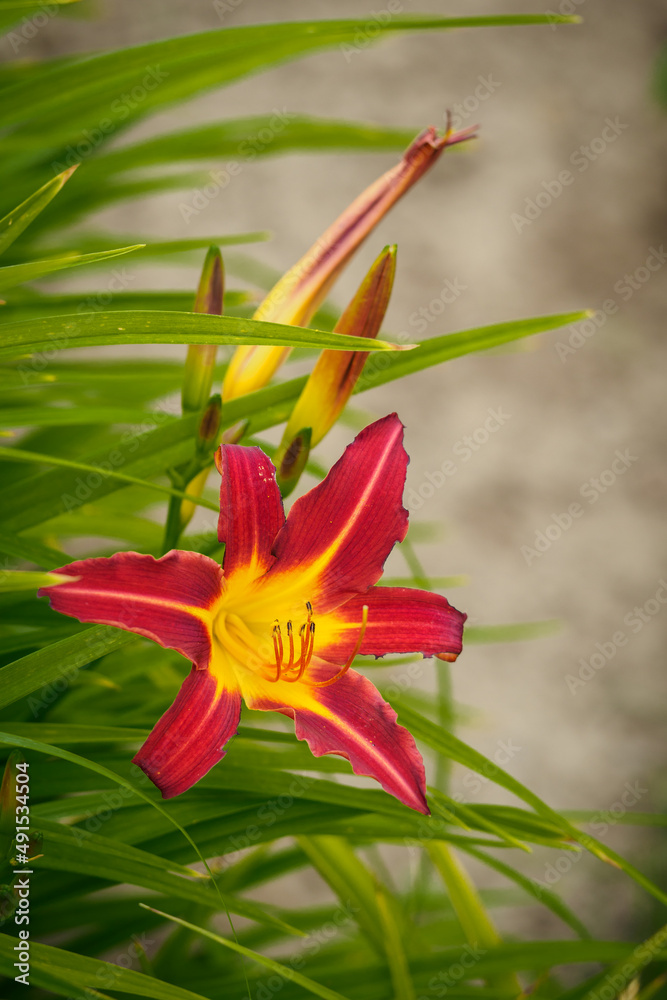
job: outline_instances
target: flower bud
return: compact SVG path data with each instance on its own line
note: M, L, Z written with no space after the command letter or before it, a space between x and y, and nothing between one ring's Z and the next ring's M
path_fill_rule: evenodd
M300 430L285 447L285 437L276 456L276 480L283 498L290 494L298 482L307 462L311 446L311 427L305 427Z
M433 126L418 135L399 162L366 189L325 232L307 252L276 284L254 314L254 319L305 327L325 298L339 274L359 246L395 203L437 160L445 148L474 137L476 128L455 132L449 127L441 137ZM223 399L227 401L263 387L290 353L291 347L240 346L236 351L229 365L223 386Z
M217 345L195 344L188 347L182 391L182 407L184 412L197 412L207 403L211 390L217 349ZM193 309L194 312L222 315L223 309L224 277L223 264L219 248L211 246L207 252Z
M297 428L307 428L311 431L310 446L316 445L326 434L338 418L351 394L368 356L367 352L339 351L327 349L321 353L288 421L282 440L274 458L282 493L286 496L280 476L284 460L297 437ZM371 338L375 338L379 332L388 304L394 280L396 261L396 245L385 248L374 263L356 294L336 325L335 331L342 334ZM289 481L292 490L302 470L302 465L295 480L293 470Z

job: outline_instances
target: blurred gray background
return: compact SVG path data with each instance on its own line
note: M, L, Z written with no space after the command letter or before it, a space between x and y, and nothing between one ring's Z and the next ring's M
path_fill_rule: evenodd
M649 810L664 808L664 649L667 624L664 508L665 364L665 117L651 93L655 60L667 28L665 3L609 0L563 0L550 10L584 17L580 26L487 29L398 36L352 54L334 50L301 60L160 115L131 135L276 109L404 126L443 125L446 108L453 109L460 125L481 124L480 140L466 151L448 153L394 210L355 258L332 297L342 307L385 242L399 243L397 279L385 329L430 336L500 321L583 308L604 309L595 324L548 333L511 351L469 356L356 398L371 418L395 409L406 425L412 519L441 525L440 538L416 548L430 574L470 574L470 584L447 595L475 623L504 623L559 618L561 631L535 642L468 646L452 670L456 699L467 707L461 735L558 808L614 810L607 837L660 879L652 837L615 821L626 808ZM393 153L275 157L249 164L202 214L185 223L179 208L194 192L165 195L105 214L100 221L122 232L172 238L270 228L276 239L256 249L257 258L284 271L363 188L397 160ZM387 7L353 0L246 0L217 7L209 2L100 1L94 22L58 18L32 42L34 55L117 46L178 33L276 19L370 15ZM629 929L641 904L627 879L587 859L562 875L565 896L577 894L598 932ZM402 0L404 13L473 14L544 11L544 4ZM196 271L167 265L141 272L154 284L194 289ZM354 432L340 424L316 451L322 461L333 462ZM491 783L474 788L457 773L457 788L468 802L502 799ZM526 869L543 880L550 856L537 853ZM441 487L429 488L447 458L457 466ZM491 433L484 427L490 410L503 415ZM434 668L427 662L421 685L433 688ZM424 333L414 324L420 307L427 313ZM573 503L581 513L568 525L564 514ZM392 556L391 572L405 573L401 557Z

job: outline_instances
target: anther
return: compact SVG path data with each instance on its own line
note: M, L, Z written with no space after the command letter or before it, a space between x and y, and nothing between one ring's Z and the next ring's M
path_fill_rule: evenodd
M324 687L332 684L342 678L352 665L361 648L368 621L368 606L364 605L362 612L362 621L360 631L355 646L351 655L343 667L333 676L324 681L315 682L311 682L312 687Z
M286 672L291 670L294 665L294 658L295 650L293 632L292 621L287 621L287 632L289 643L289 660L285 670Z
M273 628L273 640L276 663L276 674L274 681L280 680L283 658L283 645L280 626L277 622Z
M289 643L289 661L284 665L284 650L279 621L276 618L273 630L273 638L276 663L276 676L271 680L276 681L282 679L291 683L300 680L311 661L314 650L315 623L312 619L313 611L312 603L306 601L307 621L299 628L300 654L297 661L295 654L295 641L292 620L287 622L287 635ZM294 676L287 675L294 672Z

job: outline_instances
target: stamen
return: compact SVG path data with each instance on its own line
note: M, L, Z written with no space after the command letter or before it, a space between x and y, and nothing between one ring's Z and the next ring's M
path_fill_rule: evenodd
M333 676L324 681L314 682L310 682L312 687L325 687L332 684L344 676L351 666L359 652L362 644L368 621L368 606L364 605L362 612L362 621L359 635L353 651L351 655L344 666Z
M314 649L315 623L311 621L309 629L310 633L310 646L308 654L307 653L306 667L308 666L312 658Z
M281 679L291 683L300 680L311 661L314 649L315 624L312 620L313 610L312 603L306 601L307 621L299 628L300 646L300 657L295 663L295 644L292 620L287 621L287 634L289 642L289 659L286 665L283 665L284 657L284 649L280 626L277 618L273 628L273 639L276 664L276 676L270 679L275 682ZM293 672L295 676L286 676Z
M276 677L272 680L277 681L280 679L283 659L283 645L280 627L279 623L275 623L273 630L273 638L274 650L276 661Z
M289 641L289 660L284 672L288 672L293 668L294 664L295 645L294 644L292 621L287 621L287 633Z
M305 624L301 626L299 633L301 645L301 650L299 671L299 675L301 675L303 671L308 649L309 639L310 637L307 631L308 626Z

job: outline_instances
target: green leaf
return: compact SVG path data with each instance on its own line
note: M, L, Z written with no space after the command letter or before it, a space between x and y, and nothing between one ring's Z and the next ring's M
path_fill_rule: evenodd
M553 912L577 933L582 938L586 939L590 938L590 934L581 921L577 918L556 893L544 886L538 884L515 869L483 851L471 845L461 845L461 849L483 863L516 883L530 895Z
M0 575L0 592L9 592L27 590L34 590L67 582L71 582L72 578L61 574L23 571L1 570Z
M280 345L364 351L401 352L411 347L357 337L235 317L168 311L128 311L98 312L56 316L0 325L0 357L14 357L34 351L119 344L159 344ZM17 265L15 270L34 265ZM0 269L0 287L2 287L2 269Z
M0 427L19 428L34 426L70 426L80 424L107 423L111 424L120 423L139 423L149 415L148 410L88 405L67 407L59 406L21 406L0 408Z
M144 742L149 734L149 729L112 726L65 723L31 722L21 723L2 722L3 731L9 734L56 745L66 745L82 743L111 743L116 744Z
M104 467L91 465L50 455L44 455L13 448L0 449L0 460L26 462L36 464L44 464L91 473L96 475L118 480L122 482L146 488L171 496L175 496L212 510L218 513L220 504L208 500L201 496L195 496L171 487L164 486Z
M61 995L69 997L71 993L70 987L79 991L93 990L92 996L106 996L97 992L98 987L109 988L115 991L158 1000L208 1000L201 995L118 965L66 951L62 949L30 940L30 984L49 990L58 989ZM16 972L14 968L16 938L1 933L0 938L0 970L13 981Z
M146 802L163 817L182 835L206 869L208 876L212 874L196 844L186 829L165 808L128 780L96 762L56 746L43 743L39 741L0 731L0 743L57 757L86 769L124 789L127 794L135 795ZM228 916L230 910L251 919L281 927L284 932L300 934L298 930L268 912L256 904L243 900L233 900L228 902L222 897L215 881L212 886L217 894L217 898L212 894L198 897L197 901L203 905L211 902L216 909L224 908ZM51 851L48 863L55 862L55 852ZM180 894L193 891L179 886ZM65 829L59 824L55 824L58 830ZM75 838L74 831L68 831Z
M367 869L344 839L340 837L326 836L297 836L297 842L315 869L334 891L344 907L349 906L351 898L354 918L379 954L385 955L385 944L383 928L379 913L375 882Z
M171 254L190 253L212 245L229 246L269 241L273 236L268 230L243 233L187 239L168 240L145 243L138 242L136 238L126 236L122 238L127 245L132 245L134 252L133 261L144 258L152 258L166 256ZM71 245L48 246L49 253L64 259L71 254L114 252L113 248L100 247L106 240L104 235L78 235L72 239ZM114 242L119 242L120 236L116 235ZM39 248L44 252L44 248Z
M20 10L26 8L38 6L34 0L0 0L0 12L15 10ZM81 2L81 0L50 0L50 3L59 6L69 5L69 4Z
M120 256L131 252L144 245L140 244L106 251L86 254L71 254L64 257L60 257L3 267L0 267L0 289L4 290L25 282L35 280L51 273L64 269L91 264ZM81 314L80 319L84 318L87 314ZM55 346L51 342L50 347Z
M59 692L65 689L81 668L109 652L136 640L136 635L107 626L94 626L76 635L68 637L24 657L0 669L0 707L4 707L42 688L49 688L54 699ZM44 702L44 708L50 702Z
M5 89L0 121L4 125L19 125L18 134L41 138L42 146L59 138L66 142L76 137L83 126L97 126L103 140L155 109L277 64L326 48L355 45L360 31L365 40L371 41L364 18L356 20L321 20L254 25L223 29L158 41L123 50L69 60L58 60ZM449 30L459 28L576 23L578 19L559 15L532 14L467 17L396 16L377 26L377 38L408 31ZM120 95L134 86L142 89L142 101L123 102ZM105 130L99 124L109 122Z
M399 719L413 735L424 740L428 745L459 763L489 778L527 803L541 816L554 823L562 832L564 838L580 844L601 860L623 871L658 900L667 904L667 895L651 881L626 860L610 848L575 827L545 803L535 794L497 765L481 754L404 704L399 702L397 706Z
M205 928L199 927L180 918L148 906L142 903L140 906L193 931L197 935L207 938L246 957L270 970L284 980L298 984L309 992L326 1000L346 1000L341 995L325 986L310 979L299 972L273 959L251 950L235 941L229 940Z
M530 640L544 637L558 632L561 627L561 621L553 619L542 621L523 623L479 626L471 625L464 628L464 641L468 643L481 644L503 642L513 642Z
M3 253L43 210L62 188L77 167L73 166L65 170L50 180L19 205L0 220L0 253Z
M517 838L502 825L487 818L475 808L459 802L437 789L429 789L429 793L438 812L442 809L445 818L453 818L467 829L480 829L488 831L503 840L510 846L518 848L530 854L530 848Z
M89 184L92 174L96 184L100 175L106 177L119 172L144 167L202 159L219 160L225 156L239 156L247 160L296 151L318 153L324 151L400 151L412 141L420 128L389 128L370 122L341 121L291 113L280 122L275 113L227 120L154 137L106 153L89 164L87 175L80 181ZM258 136L262 131L265 136L267 128L272 133L269 142L262 142Z
M35 541L26 539L14 533L7 532L0 529L0 552L13 557L27 560L48 569L60 566L68 558L65 554Z
M381 362L369 357L354 390L355 394L443 362L474 352L486 350L539 333L551 330L580 321L590 315L589 310L580 311L502 323L445 335L420 342L415 349L406 354L383 358Z
M460 862L447 845L439 841L434 841L425 846L434 865L442 877L448 891L449 896L465 935L467 941L474 946L479 946L490 949L500 943L500 938L484 907L472 881Z
M404 945L404 936L395 918L394 908L390 905L392 901L386 891L381 886L376 885L376 899L378 915L382 930L388 964L395 996L401 1000L416 1000L415 987L411 977L410 968Z

